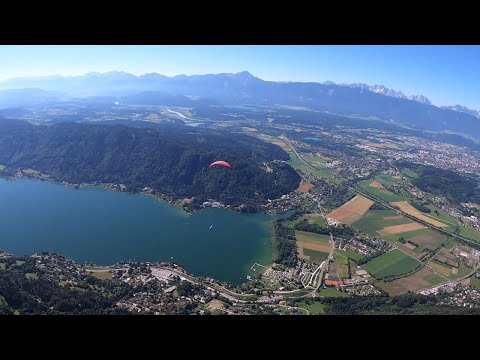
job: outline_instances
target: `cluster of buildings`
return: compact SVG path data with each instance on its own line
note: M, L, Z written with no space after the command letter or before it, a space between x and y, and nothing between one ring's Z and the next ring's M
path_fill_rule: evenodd
M377 296L382 295L382 292L372 284L360 284L362 285L348 286L343 287L343 291L351 295L358 296Z
M449 282L449 283L425 290L419 293L426 295L441 295L441 299L438 304L442 305L459 306L473 308L480 308L480 292L475 289L471 287L466 286L459 283Z
M387 147L373 147L365 144L361 145L362 149L367 150L371 152L385 155L392 159L399 160L403 159L412 161L426 165L434 166L439 168L473 174L480 174L480 169L479 154L462 147L434 141L426 141L420 138L403 136L397 136L398 141L402 143L402 149L398 149Z
M365 236L358 236L351 239L345 240L347 239L336 238L335 241L336 247L341 250L352 250L364 256L369 256L376 252L383 252L385 253L395 248L394 245L382 239L373 237Z
M266 204L262 206L263 211L270 213L283 213L300 207L307 208L313 208L317 206L317 203L320 199L319 195L314 192L309 191L304 193L297 192L293 192L289 194L282 195L281 198L272 200L268 199Z

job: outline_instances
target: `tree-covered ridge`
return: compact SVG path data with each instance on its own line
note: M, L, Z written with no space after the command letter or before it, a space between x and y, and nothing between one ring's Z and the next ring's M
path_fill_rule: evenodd
M398 167L403 169L408 168L418 174L418 177L411 179L412 184L416 186L420 189L435 195L445 196L455 203L465 202L480 202L480 190L478 181L465 175L461 175L453 171L441 169L431 166L412 163L407 161L398 161L394 163Z
M20 168L30 168L49 175L56 180L74 183L123 183L130 191L138 191L147 186L174 198L185 197L212 198L231 205L243 203L254 204L278 197L294 190L300 182L300 177L288 164L272 160L288 160L288 155L279 147L245 135L237 134L233 135L222 132L208 132L183 126L167 125L151 129L134 128L125 126L108 126L72 123L66 123L49 126L34 126L21 122L2 120L0 124L0 163L11 169ZM216 160L225 160L235 168L234 172L224 168L209 169L209 164Z
M0 271L0 315L9 315L14 314L16 309L19 314L127 314L128 312L116 307L115 303L121 299L131 297L133 293L132 287L122 283L103 282L88 274L77 275L75 286L68 284L68 286L63 285L58 280L53 278L48 272L37 267L34 259L30 257L19 258L2 259L3 266L7 268ZM61 267L67 267L67 264L62 264ZM59 262L65 260L61 258Z

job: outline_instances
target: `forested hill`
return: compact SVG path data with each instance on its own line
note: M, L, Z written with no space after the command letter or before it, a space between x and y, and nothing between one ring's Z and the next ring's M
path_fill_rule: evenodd
M279 147L245 135L216 132L209 132L178 125L165 125L154 130L135 128L120 125L116 126L70 123L47 126L35 126L19 121L1 120L0 125L0 163L10 169L21 168L30 168L49 175L56 180L77 183L87 182L122 183L131 191L138 191L145 187L150 187L167 195L178 198L195 196L199 199L212 198L231 205L246 204L257 204L269 198L273 199L294 190L300 182L300 176L286 163L272 162L276 159L287 160L289 156ZM225 160L235 168L234 172L221 166L209 169L209 164L216 160Z

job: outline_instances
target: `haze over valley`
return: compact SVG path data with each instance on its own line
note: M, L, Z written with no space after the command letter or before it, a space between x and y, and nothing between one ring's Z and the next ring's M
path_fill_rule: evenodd
M391 79L379 72L389 86L368 84L351 75L352 82L264 80L246 70L202 75L163 75L159 72L131 73L127 71L90 72L82 75L1 76L0 85L0 219L3 231L0 237L0 314L196 314L200 315L241 314L316 315L331 314L480 314L480 114L470 106L448 105L435 99L456 98L440 85L435 93L423 93L401 88L401 76L392 73ZM315 73L315 65L295 59L296 63ZM417 79L428 87L430 73ZM396 63L400 73L416 72ZM245 60L255 53L267 50L248 49ZM314 47L299 47L298 52L317 51ZM331 75L340 74L341 62ZM367 66L359 57L358 68Z

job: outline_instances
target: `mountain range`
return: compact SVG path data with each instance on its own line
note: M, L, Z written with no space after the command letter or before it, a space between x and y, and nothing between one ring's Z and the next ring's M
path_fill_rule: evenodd
M451 107L436 107L423 95L405 96L402 92L389 89L382 85L371 86L364 84L339 85L332 82L319 83L263 81L246 71L234 74L181 75L168 77L155 73L151 73L138 76L124 72L91 73L80 76L53 76L11 79L0 82L0 108L21 106L42 101L60 101L66 98L101 96L115 97L121 102L165 105L166 100L170 106L178 100L184 106L232 105L247 104L273 106L278 105L299 106L316 111L363 117L372 117L387 121L392 121L408 127L427 130L455 132L480 137L480 123L478 119L478 112L459 106Z
M440 108L466 113L475 117L480 118L480 111L476 110L472 110L464 106L458 105L459 104L452 106L443 106Z
M378 85L370 86L366 84L360 83L356 83L352 84L339 84L345 86L355 87L368 90L376 93L388 96L416 101L423 104L432 105L431 101L426 97L422 95L414 95L408 96L404 95L401 91L397 91L388 88L383 85Z

